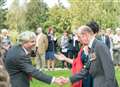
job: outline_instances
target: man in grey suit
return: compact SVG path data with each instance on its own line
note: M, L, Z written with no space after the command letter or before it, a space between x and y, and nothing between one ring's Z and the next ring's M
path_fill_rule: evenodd
M31 77L37 78L36 79L44 82L49 84L52 83L56 83L60 85L61 83L60 79L58 78L54 78L56 77L49 76L38 70L34 67L32 65L30 57L30 53L31 49L35 46L35 42L36 36L33 32L28 31L24 32L19 35L19 40L18 38L19 44L14 46L9 49L6 55L5 61L5 65L8 72L9 73L12 87L30 87L30 83Z
M75 75L65 79L66 78L60 78L63 79L63 83L65 83L69 82L73 83L80 80L85 78L88 74L89 72L92 76L94 81L94 86L92 87L118 87L118 86L115 76L115 72L112 60L111 59L111 55L109 50L107 46L106 48L106 45L102 44L99 40L95 39L94 35L91 29L87 26L81 26L78 30L78 37L81 43L84 44L88 45L88 48L90 48L88 51L89 54L88 55L89 59L91 59L90 56L93 52L95 54L96 58L92 61L90 62L89 60L88 62L84 68L78 73Z

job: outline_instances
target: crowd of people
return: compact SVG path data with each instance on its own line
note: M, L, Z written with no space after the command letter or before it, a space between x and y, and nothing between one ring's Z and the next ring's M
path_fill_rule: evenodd
M120 66L120 59L119 55L120 51L120 28L115 29L115 35L112 30L113 29L107 28L109 29L100 29L99 25L94 21L92 21L80 27L79 27L71 34L69 34L69 32L65 30L59 39L56 36L53 27L49 27L48 30L47 34L44 33L42 28L38 27L35 32L27 31L20 33L17 39L17 43L13 44L9 34L9 32L6 28L1 30L0 43L0 48L1 60L0 65L2 68L0 67L0 70L3 70L4 74L0 74L1 79L2 77L4 82L5 80L7 85L3 86L2 79L0 82L0 87L30 87L30 81L33 77L39 80L49 84L53 83L57 83L59 85L63 85L67 83L72 83L72 87L118 87L117 81L115 77L115 75L114 64L119 70ZM43 73L42 71L46 69L50 71L55 70L55 68L56 60L62 61L61 62L61 68L66 69L66 68L71 69L72 75L72 76L67 78L63 77L59 77L49 76ZM35 61L35 66L33 66L31 61L33 56Z

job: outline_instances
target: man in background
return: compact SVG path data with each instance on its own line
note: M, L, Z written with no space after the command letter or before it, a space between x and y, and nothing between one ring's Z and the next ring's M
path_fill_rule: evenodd
M37 34L36 43L37 53L37 57L35 58L36 66L37 69L44 69L46 64L45 63L45 53L48 47L48 40L47 35L46 35L42 32L42 28L40 27L39 27L36 32L37 32L38 36Z

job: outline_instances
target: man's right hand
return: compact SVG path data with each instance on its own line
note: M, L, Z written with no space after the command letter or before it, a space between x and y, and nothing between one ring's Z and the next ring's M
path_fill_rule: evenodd
M54 82L55 83L61 86L63 86L65 84L69 83L69 81L70 83L69 78L66 78L62 76L61 76L57 78L56 78Z

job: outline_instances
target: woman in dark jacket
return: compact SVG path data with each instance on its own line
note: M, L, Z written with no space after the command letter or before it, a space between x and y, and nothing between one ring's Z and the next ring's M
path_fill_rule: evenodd
M47 61L47 66L48 70L54 70L54 64L55 66L54 62L55 58L54 56L55 50L56 44L55 46L56 40L56 39L53 34L53 29L51 28L49 28L48 35L48 49L47 49L45 57ZM52 69L49 68L53 67L52 68Z

